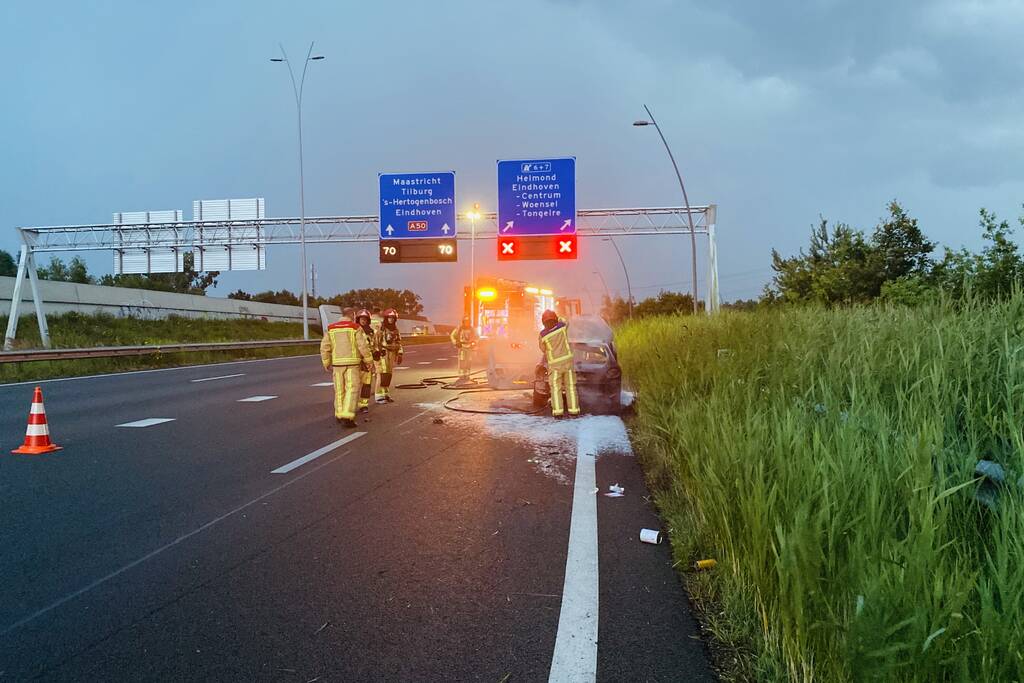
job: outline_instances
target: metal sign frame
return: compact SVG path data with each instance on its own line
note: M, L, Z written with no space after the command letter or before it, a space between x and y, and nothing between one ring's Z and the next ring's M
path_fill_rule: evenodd
M205 221L124 225L115 223L27 227L17 228L22 243L4 345L5 350L11 350L16 336L23 283L27 273L43 346L50 349L51 345L39 289L35 254L62 252L113 251L124 247L126 232L159 230L163 233L147 243L148 246L191 250L197 247L239 246L236 228L254 228L259 238L251 244L258 248L283 244L300 244L302 217L268 217L254 220ZM706 307L708 315L719 310L717 251L715 234L717 205L691 206L688 213L685 207L577 209L576 234L581 237L625 236L690 234L688 218L692 216L695 234L708 235L708 295ZM378 242L379 238L379 221L376 215L305 217L305 242L312 243ZM498 236L497 213L488 212L475 219L475 230L457 229L458 240L494 239ZM460 212L456 221L468 227L472 219Z

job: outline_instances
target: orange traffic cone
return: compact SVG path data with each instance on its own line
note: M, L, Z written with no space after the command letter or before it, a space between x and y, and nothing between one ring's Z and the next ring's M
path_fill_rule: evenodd
M27 429L24 443L21 447L11 452L17 454L41 454L56 451L63 448L52 443L49 436L49 431L40 387L36 387L28 419Z

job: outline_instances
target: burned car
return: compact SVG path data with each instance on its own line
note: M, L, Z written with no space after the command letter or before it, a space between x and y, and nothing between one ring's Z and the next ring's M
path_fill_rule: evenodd
M621 407L621 385L622 375L615 349L612 328L602 319L595 316L580 316L569 321L569 340L573 350L577 384L581 412L597 414L617 414ZM536 367L533 396L533 404L536 409L542 408L550 400L550 389L546 362L542 360Z

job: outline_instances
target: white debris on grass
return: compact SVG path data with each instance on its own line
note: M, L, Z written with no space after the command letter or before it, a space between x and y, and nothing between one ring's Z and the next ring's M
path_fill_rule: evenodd
M530 462L537 471L565 485L571 484L575 458L577 454L580 434L585 433L586 456L598 456L604 453L634 454L623 422L618 416L584 416L576 419L556 420L549 416L518 414L485 415L462 413L446 410L438 403L422 403L415 406L421 410L435 410L444 412L446 423L477 429L482 425L490 437L515 442L531 452Z
M635 400L635 392L624 389L620 391L620 403L621 407L626 408L632 406Z

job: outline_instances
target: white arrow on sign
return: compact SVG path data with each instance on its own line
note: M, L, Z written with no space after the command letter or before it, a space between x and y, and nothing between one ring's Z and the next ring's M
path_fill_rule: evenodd
M566 219L568 220L565 220L560 229L562 231L571 226L571 219Z
M447 235L450 230L449 224L445 223L442 227L442 231Z
M389 236L393 234L394 230L394 229L390 224L386 227L386 231Z
M508 221L503 229L503 232L506 232L513 228L514 222L515 221Z

